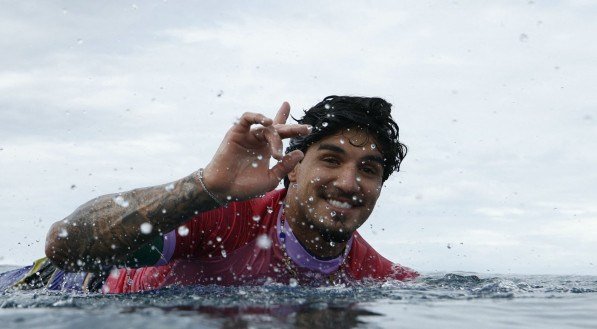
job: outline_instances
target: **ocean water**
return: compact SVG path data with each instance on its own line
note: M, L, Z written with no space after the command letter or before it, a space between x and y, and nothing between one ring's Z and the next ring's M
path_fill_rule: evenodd
M274 285L231 287L210 286L180 287L145 293L124 295L110 295L39 291L10 291L0 294L0 328L188 328L463 328L597 328L597 276L559 276L485 275L470 273L430 273L413 282L364 283L348 286L322 287L318 288L272 284ZM10 268L0 266L2 272Z

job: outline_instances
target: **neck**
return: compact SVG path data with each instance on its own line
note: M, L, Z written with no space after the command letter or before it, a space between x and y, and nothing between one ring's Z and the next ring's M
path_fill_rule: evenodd
M346 245L346 242L336 243L330 243L330 241L326 241L320 233L315 230L310 228L305 219L300 219L292 204L286 204L285 211L286 219L295 237L310 254L320 259L328 259L337 257L341 255L345 249Z

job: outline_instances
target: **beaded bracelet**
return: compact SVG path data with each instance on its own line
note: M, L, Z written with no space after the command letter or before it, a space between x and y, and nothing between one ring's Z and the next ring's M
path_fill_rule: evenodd
M201 168L195 173L198 178L200 184L202 188L211 198L213 200L221 207L226 207L227 203L222 202L212 193L207 189L205 184L203 180L204 179L203 174L204 169L202 168Z

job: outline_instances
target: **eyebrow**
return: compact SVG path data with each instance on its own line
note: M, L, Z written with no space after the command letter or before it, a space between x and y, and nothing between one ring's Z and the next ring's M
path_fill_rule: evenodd
M347 152L342 148L336 145L323 143L319 145L318 150L325 150L346 155ZM384 162L382 157L373 155L366 155L368 156L364 156L361 160L363 162L367 161L371 161L376 162L384 166Z

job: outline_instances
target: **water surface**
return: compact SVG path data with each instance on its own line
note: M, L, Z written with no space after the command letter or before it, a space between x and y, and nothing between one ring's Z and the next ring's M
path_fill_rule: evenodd
M597 328L597 276L559 276L483 275L471 273L432 273L412 282L365 283L349 286L321 287L317 288L274 284L252 287L233 287L203 286L170 288L153 292L124 295L110 295L39 291L10 291L0 294L0 319L2 328L166 328L439 328ZM0 266L0 272L10 269Z

